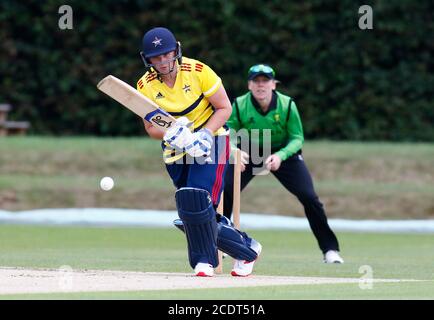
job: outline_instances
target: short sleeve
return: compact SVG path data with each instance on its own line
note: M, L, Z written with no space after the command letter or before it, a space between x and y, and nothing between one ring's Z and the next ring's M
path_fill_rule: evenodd
M152 80L156 78L156 75L150 74L148 72L138 80L136 87L137 91L138 91L145 96L153 100L152 96L149 92L149 89L147 83L148 82L147 79L148 79Z
M208 66L204 64L198 63L197 63L195 68L200 80L201 86L202 91L205 97L209 97L213 95L220 87L222 83L221 78Z

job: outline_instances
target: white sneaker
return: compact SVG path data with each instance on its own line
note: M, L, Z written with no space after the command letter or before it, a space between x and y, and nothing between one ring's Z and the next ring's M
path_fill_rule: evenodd
M260 254L262 250L262 247L260 243L252 239L252 242L251 247L257 254L257 258L253 261L249 262L245 260L236 260L234 264L234 266L231 272L232 277L233 276L237 276L244 277L248 276L252 273L254 264L259 257Z
M338 252L334 250L328 250L324 256L324 263L337 263L341 264L345 262L344 261L340 256Z
M196 276L203 277L212 277L214 274L214 269L210 264L206 263L198 263L195 268L194 271L196 275Z

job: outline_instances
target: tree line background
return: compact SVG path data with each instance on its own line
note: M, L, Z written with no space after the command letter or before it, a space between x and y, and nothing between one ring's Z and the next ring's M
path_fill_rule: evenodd
M141 120L96 89L97 82L108 74L113 74L134 86L137 80L145 71L139 55L143 33L153 26L167 26L182 44L183 55L201 60L212 67L221 77L231 99L247 91L246 78L248 68L257 62L270 63L275 69L279 81L278 90L292 96L297 104L302 117L306 137L352 140L434 141L434 40L434 2L427 0L356 1L352 0L316 0L298 1L228 0L92 1L77 0L66 3L73 8L73 30L60 30L58 26L59 15L58 10L64 1L16 1L2 0L0 6L0 103L11 103L14 109L9 118L31 121L33 134L123 136L144 134ZM360 5L371 5L374 15L373 30L361 30L358 26Z

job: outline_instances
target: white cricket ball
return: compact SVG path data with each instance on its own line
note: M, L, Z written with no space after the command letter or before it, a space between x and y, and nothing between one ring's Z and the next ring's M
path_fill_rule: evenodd
M112 178L110 177L105 177L101 179L100 184L101 189L108 191L112 189L114 185L114 182Z

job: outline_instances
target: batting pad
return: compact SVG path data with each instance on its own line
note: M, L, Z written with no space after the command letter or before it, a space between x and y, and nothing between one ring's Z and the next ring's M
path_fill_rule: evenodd
M257 253L252 249L250 247L252 240L245 232L241 232L233 227L231 224L226 224L228 219L222 219L218 226L218 239L217 241L218 249L227 254L233 258L239 260L254 261L257 257Z
M243 260L252 261L257 258L257 254L254 250L250 248L252 240L246 233L238 231L234 228L232 223L229 219L225 217L220 215L216 215L218 228L217 245L218 249L227 254L233 258L239 260ZM185 232L183 221L179 219L172 221L176 227L181 231Z
M193 269L199 262L208 263L214 267L218 266L217 242L217 223L215 217L215 211L213 207L210 195L206 190L193 188L180 188L175 195L178 212L179 216L182 221L187 240L188 245L189 263Z

